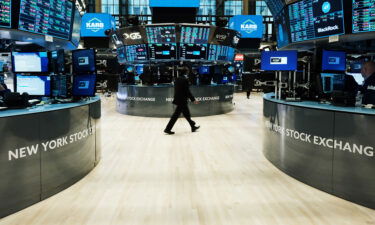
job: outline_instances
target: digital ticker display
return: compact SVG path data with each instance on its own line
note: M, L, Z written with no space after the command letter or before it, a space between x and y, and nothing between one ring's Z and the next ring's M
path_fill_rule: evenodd
M175 26L149 26L145 28L147 29L146 30L148 41L149 44L163 44L176 43L176 30Z
M150 55L150 59L153 60L172 60L177 59L177 48L176 44L151 44L150 46L149 44Z
M45 35L49 35L55 37L67 40L69 40L70 36L71 28L72 24L73 2L66 0L52 0L48 1L34 0L21 0L20 5L19 28L21 30Z
M195 59L206 59L207 55L207 48L208 50L207 44L181 44L180 49L180 59L194 60Z
M181 38L180 42L182 43L191 44L207 44L208 42L210 32L210 28L208 27L193 27L183 26L181 29Z
M147 48L145 44L140 44L142 45L135 45L125 46L125 50L126 60L131 62L134 61L147 60L148 58L147 52Z
M11 26L11 0L0 0L0 27L10 28Z
M334 35L344 34L345 31L344 26L344 19L343 4L342 0L304 0L290 5L289 4L288 8L290 24L291 42L296 42L325 37L329 36Z
M352 0L353 16L353 28L352 26L353 33L368 32L375 31L375 0Z

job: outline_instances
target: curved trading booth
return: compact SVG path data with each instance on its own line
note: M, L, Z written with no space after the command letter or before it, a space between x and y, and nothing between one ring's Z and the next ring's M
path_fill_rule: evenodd
M121 64L125 65L124 77L123 82L119 83L117 98L117 111L123 114L152 117L168 117L174 112L173 99L173 88L172 81L185 66L190 68L190 77L195 69L194 77L190 80L196 84L190 88L193 94L201 104L191 106L191 112L193 116L206 116L227 113L233 110L233 103L234 85L229 83L233 76L229 70L225 70L230 65L234 58L235 49L241 35L236 31L224 28L206 25L188 24L154 24L122 28L112 32L110 36L113 43L117 48L118 59ZM135 85L133 76L142 81L142 85ZM131 69L133 65L136 69Z
M82 178L93 169L100 159L100 124L101 110L99 97L95 97L90 100L73 103L41 106L34 108L0 111L0 127L1 131L0 140L1 144L0 151L0 218L8 215L47 198L67 188Z

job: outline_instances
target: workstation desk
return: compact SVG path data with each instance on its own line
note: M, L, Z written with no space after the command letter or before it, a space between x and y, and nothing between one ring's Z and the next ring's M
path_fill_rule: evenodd
M67 188L82 178L91 171L100 160L101 147L100 140L100 125L101 109L99 97L94 97L88 100L72 103L47 105L21 109L0 111L0 128L1 132L0 139L0 217L6 216L45 199Z

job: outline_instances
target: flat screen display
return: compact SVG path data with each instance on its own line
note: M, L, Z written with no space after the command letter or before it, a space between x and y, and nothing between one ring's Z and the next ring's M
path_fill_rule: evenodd
M148 55L147 46L144 44L140 44L142 45L135 45L125 46L125 50L126 60L130 62L135 61L149 60L148 59Z
M86 97L95 96L96 79L96 75L92 74L88 74L90 75L84 75L74 76L73 81L73 85L72 92L73 96L77 96Z
M124 64L126 61L126 59L125 46L123 46L118 48L117 49L117 57L118 61L120 64Z
M290 25L291 41L293 42L297 42L336 35L344 34L345 31L344 26L344 19L343 4L342 0L304 0L299 2L294 3L288 6L288 9Z
M324 50L323 52L322 59L322 70L325 71L345 71L346 69L346 54L345 52L337 51L328 51Z
M73 67L74 74L75 73L87 73L94 72L96 71L95 58L95 51L92 49L87 49L83 50L78 50L72 51Z
M280 16L276 17L275 22L276 31L277 43L277 47L280 48L287 46L290 42L289 33L289 29L287 15L284 10L283 13L280 14Z
M0 27L11 28L11 20L12 14L11 16L12 1L10 0L0 0Z
M80 35L82 19L78 9L76 7L75 9L74 18L72 32L71 38L71 42L77 47L78 47L80 40Z
M20 30L31 32L44 35L49 35L58 38L69 40L70 36L73 14L73 2L66 0L53 0L49 1L31 0L21 0L20 3L19 26L18 26Z
M208 66L200 66L199 69L199 74L205 75L206 74L210 74L210 67Z
M229 50L230 52L230 47L226 46L216 45L210 45L209 50L208 56L208 60L214 61L217 60L221 60L225 61L228 60ZM234 58L234 55L233 56Z
M181 43L190 44L207 44L208 42L210 32L210 28L208 27L202 27L186 26L182 26L181 31L181 37L180 41Z
M273 16L275 16L283 9L284 5L284 0L265 0L266 3L269 9Z
M323 91L325 93L331 93L334 91L339 91L344 89L345 83L345 74L336 74L326 73L322 73L321 75Z
M48 56L47 52L12 52L13 70L15 72L48 72L49 70L49 63Z
M60 50L56 51L52 51L51 53L50 62L50 67L51 67L50 71L56 73L61 73L65 72L65 57L64 50Z
M48 76L25 76L20 74L16 74L16 92L23 93L25 92L32 96L50 96L51 94L51 78Z
M177 59L177 48L176 44L151 44L153 45L149 45L150 53L150 59L155 60L168 60Z
M351 0L352 2L352 7L353 11L352 13L353 19L352 23L353 25L352 29L353 33L368 32L375 31L375 0Z
M169 25L171 26L150 26L146 27L146 32L149 45L150 44L163 44L176 43L176 27L173 25Z
M140 75L144 73L144 66L142 65L137 65L136 67L136 71L137 75Z
M265 71L295 71L297 68L297 51L263 51L261 55L261 69Z
M195 59L199 60L200 59L206 59L207 57L207 52L208 48L207 44L181 44L180 49L180 59L194 60Z
M54 97L68 97L68 84L69 76L65 75L55 75L51 76L51 95Z

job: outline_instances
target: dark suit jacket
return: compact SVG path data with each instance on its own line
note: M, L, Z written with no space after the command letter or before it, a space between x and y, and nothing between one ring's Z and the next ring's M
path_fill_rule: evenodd
M195 99L193 95L191 93L189 87L189 83L187 79L183 77L179 77L175 80L174 85L174 97L173 104L178 105L187 105L188 103L188 99L190 99L193 103L195 100Z
M362 103L363 104L371 104L375 105L375 73L374 73L364 81L364 83L361 89L361 93L363 94Z

